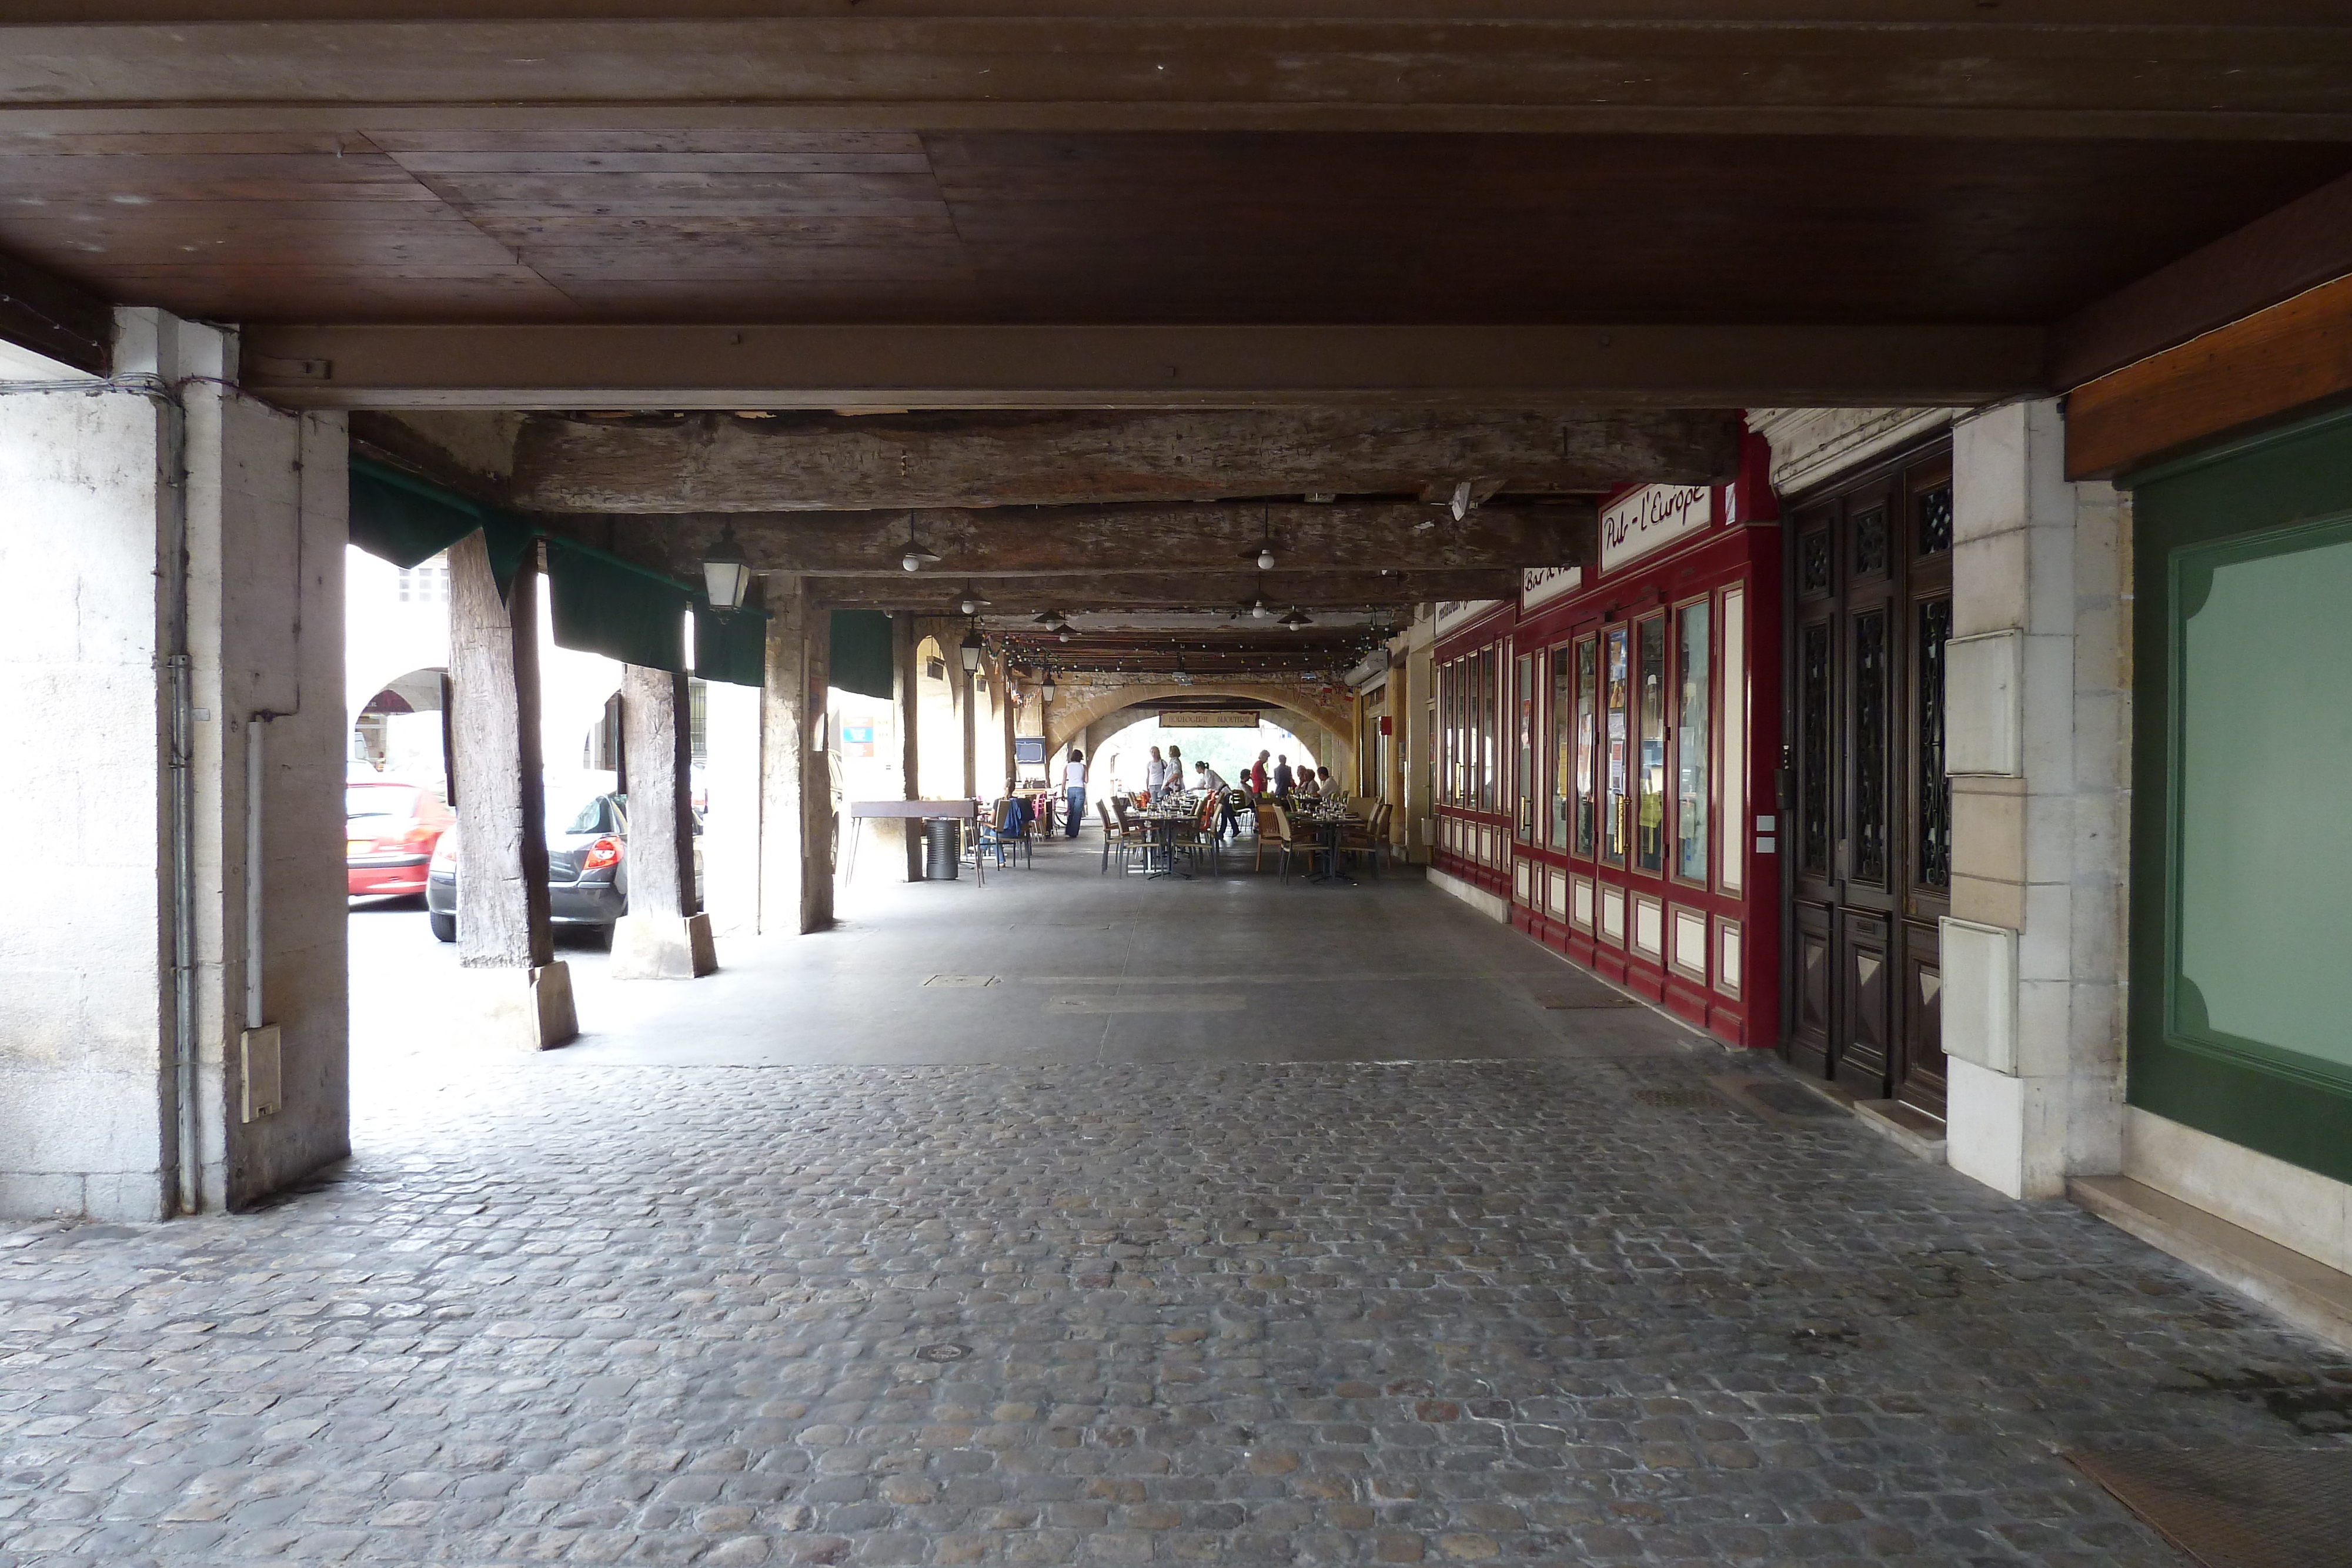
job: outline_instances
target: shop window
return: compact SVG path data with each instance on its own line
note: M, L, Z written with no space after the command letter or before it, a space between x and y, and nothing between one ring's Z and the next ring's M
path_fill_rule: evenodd
M1640 745L1635 867L1641 871L1656 872L1664 868L1665 853L1666 751L1665 681L1666 623L1664 615L1653 615L1637 622Z
M1720 885L1726 893L1738 893L1743 886L1747 803L1747 701L1745 608L1744 588L1727 589L1722 597L1722 664L1720 684L1720 754L1726 760L1720 785Z
M1576 643L1574 759L1575 825L1574 848L1578 855L1589 857L1595 853L1596 828L1596 741L1598 643L1595 638L1586 638Z
M1477 657L1480 688L1477 716L1478 810L1491 814L1498 809L1498 725L1500 648L1492 646Z
M1533 799L1536 784L1534 744L1537 696L1533 656L1520 653L1516 662L1516 684L1513 694L1517 719L1514 760L1513 794L1516 803L1515 821L1517 836L1523 841L1532 836L1534 824Z
M1578 716L1572 649L1563 646L1550 651L1550 751L1548 800L1549 813L1546 841L1552 849L1566 850L1571 842L1573 801L1577 778L1574 727Z
M1704 882L1707 874L1710 789L1709 745L1711 648L1711 604L1704 600L1683 607L1677 613L1676 667L1679 676L1675 741L1676 799L1675 816L1675 871L1684 878Z
M1602 857L1612 863L1623 864L1627 857L1631 840L1630 630L1620 625L1606 633L1605 751L1606 781L1604 800Z

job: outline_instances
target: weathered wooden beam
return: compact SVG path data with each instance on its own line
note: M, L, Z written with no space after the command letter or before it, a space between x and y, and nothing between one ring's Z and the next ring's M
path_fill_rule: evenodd
M103 298L75 284L5 252L0 252L0 340L42 355L86 373L103 376L109 372L113 332L112 309Z
M1675 409L1767 406L1970 406L2042 387L2043 334L2039 327L1968 325L1215 326L1160 327L951 326L255 325L242 331L243 386L281 406L301 408L719 409L1363 407L1480 409L1550 406Z
M2049 382L2054 389L2068 390L2352 272L2352 175L2346 175L2158 270L2055 324L2051 330Z
M2044 1L2026 19L1927 0L1890 0L1866 8L1681 4L1638 17L1595 17L1590 4L1486 4L1446 10L1366 5L1357 16L1171 14L1164 4L1041 7L1036 15L977 16L963 6L749 17L741 5L682 0L659 17L625 15L642 5L582 5L561 16L482 16L288 0L26 0L11 8L10 49L0 55L0 118L42 126L68 112L118 130L211 129L262 108L275 125L352 129L572 129L618 124L679 131L718 124L808 129L1551 131L2032 136L2342 136L2352 120L2352 53L2328 0Z
M2236 428L2282 419L2352 396L2352 276L2308 291L2160 354L2136 362L2075 390L2067 400L2066 469L2069 479L2101 478Z
M1426 601L1507 597L1517 592L1522 576L1517 569L1477 568L1388 573L1371 570L1309 571L1142 571L988 579L983 591L992 616L1107 609L1220 610L1262 601L1277 612L1295 605L1304 609L1412 604ZM952 615L961 596L961 583L930 575L898 573L867 577L839 576L805 579L808 591L827 608L868 608Z
M1252 570L1261 549L1270 549L1278 567L1290 570L1373 567L1412 570L1591 565L1598 557L1597 510L1586 503L1476 509L1458 521L1444 510L1418 503L1245 506L1182 504L995 508L974 511L783 513L727 518L754 570L827 577L899 571L908 538L941 559L918 574L927 579L1090 574L1102 570ZM635 559L661 561L674 573L693 576L705 548L719 537L722 518L609 518L609 547ZM574 523L604 523L605 517L574 517Z
M1738 469L1738 417L1718 410L1499 410L1460 413L1305 406L1281 409L938 412L859 416L793 410L759 420L709 413L649 424L536 416L522 428L509 498L525 509L572 512L676 513L1162 502L1315 493L1412 495L1467 481L1494 491L1599 494L1630 483L1727 484Z

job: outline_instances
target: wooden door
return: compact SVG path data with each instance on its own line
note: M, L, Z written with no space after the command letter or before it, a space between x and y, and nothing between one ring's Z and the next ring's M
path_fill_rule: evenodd
M1944 1114L1945 1074L1939 1027L1939 917L1948 910L1950 807L1943 768L1943 648L1950 634L1951 484L1948 445L1942 443L1854 476L1792 507L1787 530L1790 617L1786 773L1789 911L1784 1055L1864 1099L1894 1099L1937 1119Z

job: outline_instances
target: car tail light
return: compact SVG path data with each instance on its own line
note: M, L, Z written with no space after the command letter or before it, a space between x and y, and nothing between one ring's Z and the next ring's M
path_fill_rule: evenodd
M445 831L436 845L431 859L431 863L435 868L445 867L454 868L457 859L457 833L453 831Z
M615 866L623 857L623 842L608 836L597 838L588 848L583 860L583 869L592 871Z
M428 825L418 823L411 826L399 839L397 847L406 850L425 848L436 841L436 831Z

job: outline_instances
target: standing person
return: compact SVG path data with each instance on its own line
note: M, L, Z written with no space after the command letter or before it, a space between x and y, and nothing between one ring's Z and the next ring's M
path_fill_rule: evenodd
M1255 795L1262 796L1266 792L1269 780L1267 768L1270 751L1262 749L1247 771L1249 786Z
M1171 745L1168 749L1168 767L1166 785L1171 794L1181 796L1188 787L1189 780L1180 747Z
M1168 766L1158 746L1152 746L1144 770L1144 789L1146 800L1157 800L1167 785Z
M1286 804L1290 798L1294 783L1294 776L1286 754L1276 758L1271 776L1274 790L1277 800Z
M1077 837L1087 801L1087 772L1082 750L1073 747L1065 766L1063 782L1066 806L1066 839Z
M1238 819L1232 801L1231 786L1204 760L1195 764L1195 783L1198 788L1212 792L1217 800L1219 814L1217 830L1218 837L1222 839L1229 830L1235 837L1239 835Z

